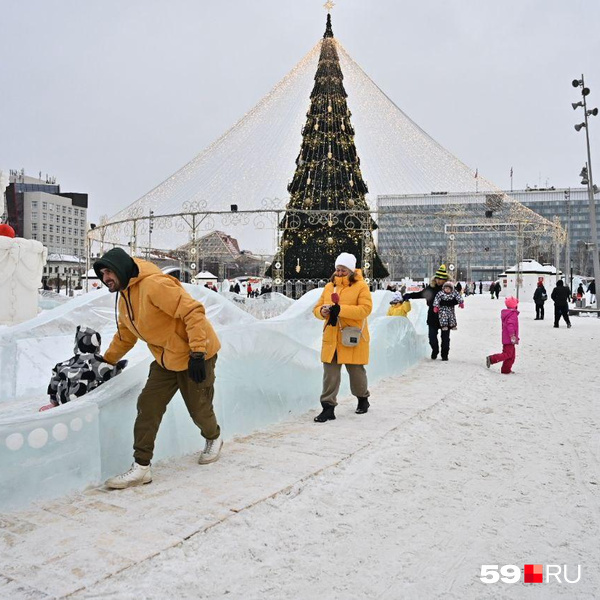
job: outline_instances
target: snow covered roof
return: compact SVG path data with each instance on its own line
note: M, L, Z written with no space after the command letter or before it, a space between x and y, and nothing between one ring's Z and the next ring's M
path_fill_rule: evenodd
M208 271L202 271L195 275L195 279L217 279L217 277L210 272Z
M544 265L532 259L525 259L520 264L519 272L522 274L547 274L556 275L556 267L552 265ZM505 273L507 274L516 273L517 269L517 264L511 267L506 269Z
M84 262L85 259L82 259L78 257L73 255L53 253L54 254L49 254L47 258L47 262L66 262L77 263Z

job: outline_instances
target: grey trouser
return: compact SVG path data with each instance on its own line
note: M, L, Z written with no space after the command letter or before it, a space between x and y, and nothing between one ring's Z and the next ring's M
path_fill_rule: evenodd
M206 379L201 383L196 383L191 380L187 371L171 371L163 368L156 361L152 362L148 379L144 388L138 398L137 408L138 412L134 427L134 458L137 463L143 465L149 465L153 455L156 436L163 416L170 401L178 390L180 391L192 420L201 431L202 436L206 439L215 439L219 437L220 431L213 408L216 355L205 361L206 373Z
M325 403L337 406L337 396L341 381L341 369L342 365L337 363L337 355L334 355L332 363L323 363L323 390L320 399L321 403ZM369 396L367 377L366 370L364 365L346 364L345 366L349 376L350 382L351 393L358 398L365 398Z

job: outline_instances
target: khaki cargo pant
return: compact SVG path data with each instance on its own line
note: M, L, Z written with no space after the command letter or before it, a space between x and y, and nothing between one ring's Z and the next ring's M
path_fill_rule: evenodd
M149 465L153 455L156 436L165 411L170 401L179 389L192 419L199 428L203 437L208 440L219 438L220 431L213 408L216 355L205 361L206 373L206 379L201 383L197 384L190 379L187 371L171 371L163 368L155 361L151 364L148 380L138 399L137 406L137 416L134 427L134 458L136 463L143 465Z
M341 382L341 364L337 364L337 354L335 354L331 363L323 363L323 390L320 398L320 402L337 406L337 396ZM346 364L345 366L349 376L350 382L351 393L358 398L365 398L370 396L368 389L368 384L366 370L364 365Z

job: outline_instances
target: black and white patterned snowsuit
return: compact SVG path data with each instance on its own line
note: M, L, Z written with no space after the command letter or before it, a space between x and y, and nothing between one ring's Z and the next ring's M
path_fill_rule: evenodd
M103 361L100 353L101 337L99 333L92 329L78 326L76 332L75 339L74 356L68 360L59 363L54 366L47 392L50 397L51 403L56 405L66 403L94 389L106 381L119 374L127 364L128 360L121 360L115 366Z
M457 328L457 322L455 312L455 308L456 304L461 304L463 300L460 294L455 289L451 293L447 293L443 291L438 292L433 302L433 306L439 309L438 315L440 326L442 330L453 329Z

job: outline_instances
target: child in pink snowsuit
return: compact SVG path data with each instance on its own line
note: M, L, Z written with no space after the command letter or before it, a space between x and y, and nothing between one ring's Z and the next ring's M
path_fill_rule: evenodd
M504 374L511 374L511 370L516 358L515 346L519 343L519 327L518 318L519 312L517 308L519 300L514 297L507 297L505 300L506 309L501 310L502 332L502 339L503 349L502 353L491 355L486 357L486 365L488 368L495 363L502 362L501 372Z

